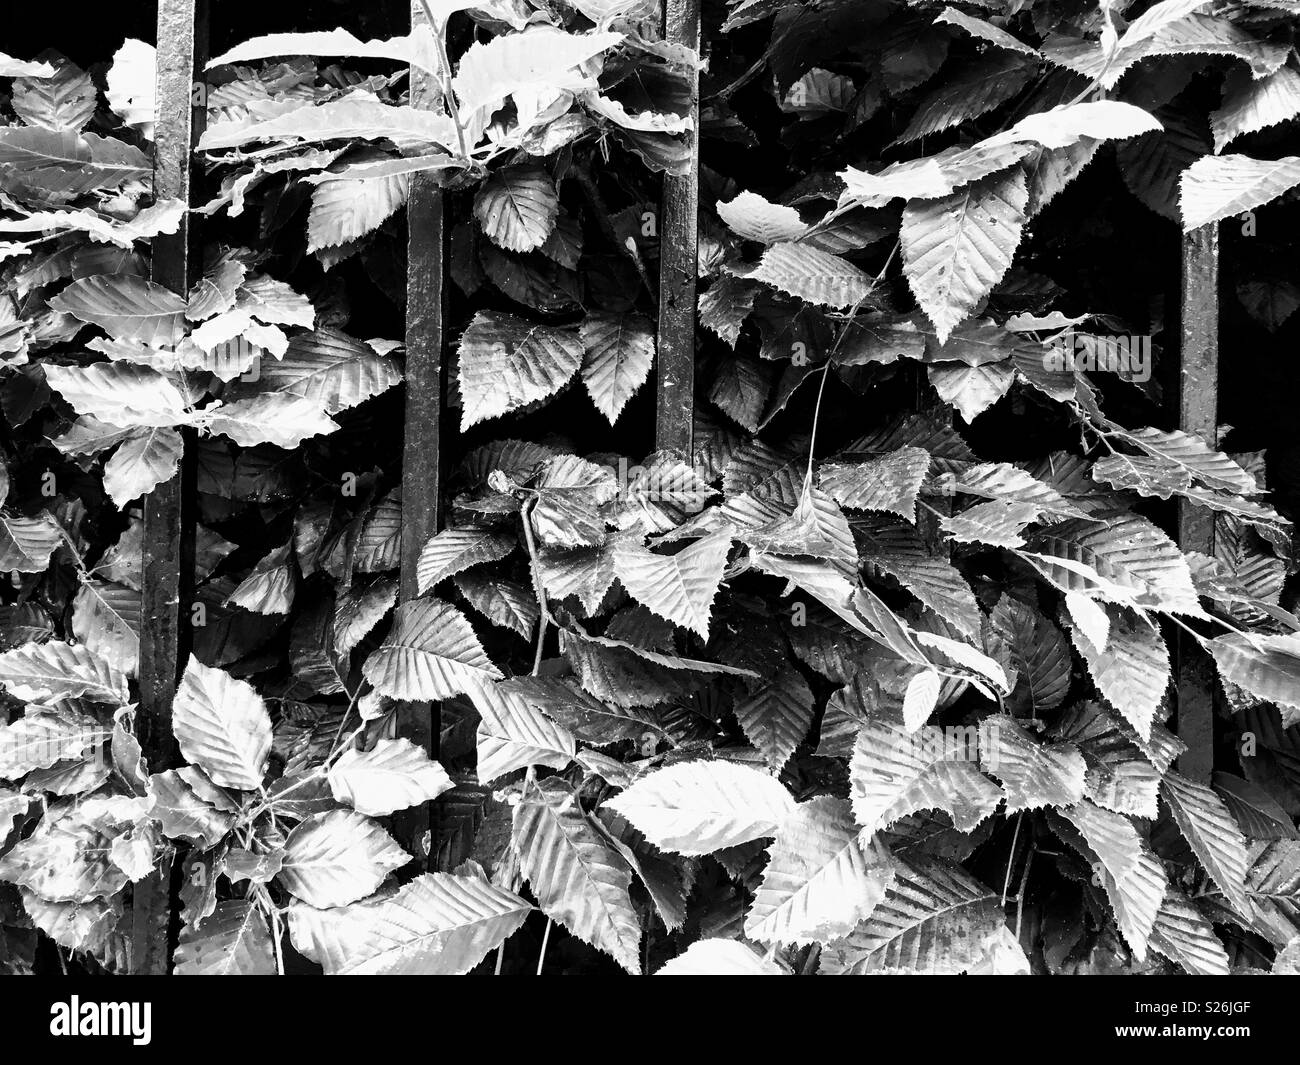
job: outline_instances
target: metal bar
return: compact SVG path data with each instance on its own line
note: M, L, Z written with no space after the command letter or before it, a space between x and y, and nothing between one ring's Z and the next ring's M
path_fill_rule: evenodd
M400 591L402 601L417 597L416 566L421 549L440 527L443 454L441 434L445 401L445 371L442 355L443 336L444 256L443 196L434 174L428 172L412 175L407 206L408 230L406 316L405 427L402 476L403 508ZM425 749L431 757L437 757L440 716L439 706L415 702L399 708L398 733ZM393 819L399 840L424 864L437 853L432 812L426 805L407 811ZM410 102L413 107L429 108L441 105L441 91L432 76L413 68L411 74ZM411 0L411 26L428 23L420 0Z
M139 662L140 703L137 718L142 746L150 769L156 772L177 763L178 753L171 726L172 700L188 648L188 614L192 588L194 541L194 472L192 447L187 447L178 473L145 497L142 561L142 613ZM204 117L204 109L192 107L192 87L207 56L207 13L205 0L159 0L157 15L157 60L154 186L155 199L176 198L191 203L191 159ZM133 888L131 919L131 971L138 973L166 973L169 964L170 874L164 869L137 883ZM201 265L188 215L174 234L159 236L152 242L151 279L185 296Z
M1219 287L1219 230L1216 222L1183 235L1181 269L1180 359L1177 396L1179 429L1201 436L1210 446L1217 446ZM1187 634L1179 632L1176 645L1177 731L1189 750L1179 759L1179 771L1191 779L1208 783L1213 767L1214 672L1208 658ZM1180 499L1177 514L1177 538L1181 549L1214 555L1215 522L1213 512Z
M660 226L660 285L656 427L656 448L677 451L690 459L693 437L697 258L699 84L695 73L692 88L692 127L690 137L690 164L686 175L664 177ZM665 0L665 40L698 50L700 46L700 0Z

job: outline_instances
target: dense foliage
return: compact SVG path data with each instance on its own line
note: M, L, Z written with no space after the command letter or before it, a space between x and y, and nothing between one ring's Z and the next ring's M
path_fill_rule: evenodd
M1282 152L1300 109L1294 2L825 0L705 5L707 59L659 39L657 10L642 0L436 0L408 35L367 41L345 30L256 37L213 59L194 103L206 110L203 277L187 300L148 280L148 240L176 230L187 205L150 196L154 50L133 40L92 74L57 55L0 60L0 256L4 490L0 764L0 970L29 971L43 941L95 972L128 970L133 884L182 863L177 972L439 972L548 970L790 973L1191 971L1294 967L1300 923L1300 644L1291 556L1294 470L1166 428L1158 376L1179 324L1155 291L1156 246L1213 221L1284 248L1300 163ZM402 523L400 421L407 198L416 174L437 175L448 219L454 425L447 525L421 553L417 597L397 604ZM140 498L173 475L187 447L197 465L194 649L174 704L180 765L146 765L133 731L141 603ZM696 131L702 146L695 454L650 453L661 175L684 172ZM1179 775L1170 651L1205 662L1221 708L1214 781ZM1300 289L1273 255L1236 286L1245 313L1271 334L1287 329ZM441 796L436 854L411 854L390 834L389 816ZM1168 535L1174 500L1216 512L1215 557L1181 550ZM441 702L438 761L396 730L402 701Z

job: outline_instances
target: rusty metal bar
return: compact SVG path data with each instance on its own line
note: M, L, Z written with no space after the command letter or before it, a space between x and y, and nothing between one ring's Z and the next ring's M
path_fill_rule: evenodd
M698 73L692 75L692 128L688 134L691 144L689 171L681 176L664 176L660 228L660 298L658 332L658 368L656 422L656 448L680 452L689 458L693 444L697 253L699 109ZM700 0L665 0L665 40L700 50Z
M139 662L140 705L137 717L142 747L151 771L167 769L179 756L171 726L172 700L188 648L188 617L192 586L194 543L194 473L192 448L188 447L177 474L145 497L142 561L142 613ZM205 0L159 0L157 15L157 61L154 175L154 197L191 201L191 157L204 120L204 109L192 107L192 87L207 57L207 6ZM131 970L136 973L165 973L169 967L170 875L164 869L137 883L133 890L131 916ZM174 234L158 236L152 243L151 274L153 281L185 296L202 265L188 215Z
M1184 234L1182 241L1181 276L1180 355L1177 398L1179 429L1202 437L1211 447L1217 444L1219 288L1219 230L1216 222ZM1207 657L1188 636L1180 631L1176 645L1177 731L1189 750L1179 759L1179 771L1191 779L1208 783L1213 766L1214 671ZM1214 555L1215 520L1213 512L1180 499L1177 514L1177 539L1182 550Z
M445 404L445 369L443 361L444 240L443 197L434 172L412 174L407 207L408 228L406 318L405 426L402 481L403 505L400 594L403 601L417 597L416 567L420 551L441 525L440 497L443 471L442 427ZM399 733L426 750L432 758L437 756L440 713L438 706L414 702L399 709ZM397 815L393 824L399 839L422 863L437 853L430 810L426 805ZM411 68L410 102L413 107L429 108L441 105L442 94L435 80L427 73ZM428 23L420 0L411 0L412 27Z

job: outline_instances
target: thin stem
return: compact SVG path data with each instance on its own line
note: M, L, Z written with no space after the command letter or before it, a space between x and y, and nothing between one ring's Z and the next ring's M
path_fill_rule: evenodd
M1023 818L1023 810L1017 817L1011 845L1011 849L1002 890L1001 905L1005 906L1007 901L1009 885L1011 877L1015 854Z
M494 975L498 976L502 974L503 961L504 957L504 942L497 948Z
M533 579L535 595L539 606L539 616L536 647L532 675L538 675L541 665L547 627L551 620L546 602L545 589L541 579L534 537L531 524L532 512L536 505L536 500L524 508L521 515L530 562L530 569Z
M1015 932L1016 940L1020 940L1022 924L1023 909L1031 866L1037 849L1032 846L1028 852L1017 895L1017 906Z
M450 77L451 66L445 40L446 24L440 25L434 17L428 0L420 0L438 50L440 67L439 78L447 109L455 125L461 157L468 159L469 154L467 149L463 127L460 120L458 104L453 93Z
M547 918L543 939L536 970L536 975L542 975L545 958L548 946L550 933L552 925L550 918Z

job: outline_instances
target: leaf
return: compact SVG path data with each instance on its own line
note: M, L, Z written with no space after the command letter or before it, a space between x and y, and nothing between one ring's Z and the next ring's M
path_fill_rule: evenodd
M386 816L432 800L453 787L453 782L440 764L430 759L423 750L404 738L378 740L372 749L364 751L349 747L328 771L327 778L334 799L350 806L359 813L375 817Z
M344 906L370 895L390 872L406 864L410 857L377 823L353 811L333 810L308 817L290 833L284 847L283 865L277 878L288 891L309 905L319 907Z
M840 309L856 305L867 297L872 287L872 277L844 259L806 244L796 244L782 241L767 247L758 265L748 276L812 304Z
M907 521L914 520L916 499L931 462L929 453L920 448L905 446L882 456L861 462L823 464L819 470L819 486L835 501L848 509L893 512Z
M201 767L216 784L241 790L258 790L265 774L272 741L271 723L262 700L249 683L232 677L224 671L206 666L191 655L175 698L172 724L178 745L188 761Z
M13 168L8 175L9 183L33 198L59 203L72 200L93 190L114 189L128 182L145 178L150 172L149 158L139 149L120 140L101 137L93 133L78 134L72 131L55 132L34 127L0 127L0 164Z
M137 341L155 348L176 347L184 333L186 301L166 287L132 274L115 274L86 277L72 282L49 302L51 308L102 328L113 338L120 341Z
M970 316L1010 267L1013 253L1019 243L1028 193L1023 174L1017 170L1008 176L987 179L942 199L910 204L904 211L900 233L905 276L922 309L935 325L939 343L944 343L957 325Z
M16 59L0 52L0 76L18 78L50 78L56 76L56 68L52 63L41 61L24 61Z
M106 78L107 84L105 95L111 108L120 116L125 124L138 129L146 140L153 140L156 105L155 90L158 75L156 50L153 46L128 37L115 54Z
M246 399L223 403L205 410L207 427L211 433L225 435L245 448L267 443L286 449L296 448L306 439L335 432L339 427L315 400L279 393L269 392Z
M597 546L605 540L605 520L600 508L613 499L618 491L618 483L609 468L570 455L562 455L546 461L536 479L533 488L536 500L528 515L543 543L549 546L568 547Z
M97 91L89 75L67 59L58 59L49 69L49 75L19 77L13 84L12 105L15 112L29 126L36 126L53 131L79 131L92 119L97 105ZM30 64L37 68L44 64Z
M1000 779L1006 798L1006 814L1049 806L1068 806L1084 798L1086 766L1082 753L1071 743L1045 743L1033 736L1012 717L1000 714L981 720L980 756L982 769Z
M80 414L125 427L167 427L187 421L186 400L173 380L151 368L115 362L80 367L45 364L44 370L47 381L52 389L60 393Z
M357 90L347 96L320 104L307 104L260 121L241 119L210 124L199 140L198 151L209 151L237 147L258 141L283 141L300 144L352 139L391 140L401 149L426 149L432 145L448 146L455 143L455 126L448 116L423 109L385 103L364 90Z
M259 976L276 975L277 968L272 940L265 916L256 905L243 899L218 902L216 909L198 929L183 928L175 957L175 976Z
M795 670L785 668L769 682L736 703L734 713L746 736L763 754L769 765L777 772L782 768L806 736L812 724L815 708L813 694L804 678Z
M1139 962L1145 960L1149 938L1168 886L1164 869L1127 818L1084 801L1061 811L1065 819L1081 833L1089 848L1099 861L1101 881L1114 911L1120 931Z
M1111 607L1106 610L1111 620L1105 650L1099 651L1072 625L1069 630L1076 648L1086 663L1099 691L1124 717L1144 740L1149 737L1154 716L1161 703L1171 675L1169 653L1159 630L1147 620L1132 612Z
M1230 633L1211 640L1207 645L1223 678L1264 700L1295 709L1300 709L1300 637L1293 635L1249 635Z
M225 600L225 605L235 606L256 614L289 614L295 595L295 565L291 558L292 544L287 543L263 557Z
M337 57L383 59L418 68L434 75L441 73L433 33L427 25L413 26L411 33L385 40L378 39L363 41L343 29L301 33L274 33L250 39L208 61L205 69L227 65L242 64L257 60L285 56Z
M720 218L733 232L744 239L757 241L766 245L797 240L805 233L808 227L803 223L797 211L792 207L772 203L761 196L751 192L741 191L731 201L718 203L716 209Z
M47 643L29 643L0 654L0 682L15 698L29 702L56 701L62 699L86 698L96 702L121 705L128 701L128 691L125 677L84 646L52 641Z
M1238 913L1248 919L1252 912L1245 888L1248 867L1245 838L1221 798L1208 786L1196 783L1171 770L1163 776L1160 793L1182 834L1206 871Z
M197 767L186 766L179 769L150 775L147 782L147 790L151 803L149 812L167 838L191 840L204 850L217 845L235 824L238 807L229 794L219 788Z
M754 769L724 761L689 761L667 766L639 779L634 785L607 803L636 827L657 848L687 855L700 855L776 834L795 807L789 793L772 777Z
M716 938L703 938L691 943L686 950L663 965L654 975L710 976L786 975L774 962L766 959L744 944L735 940Z
M623 40L623 34L610 32L570 34L548 26L535 26L527 32L494 37L486 43L476 41L462 56L452 84L463 114L479 111L491 113L508 97L527 88L553 90L579 84L568 72Z
M822 950L821 972L834 975L910 973L940 975L979 971L1024 973L1029 967L1022 950L1007 928L996 893L968 875L958 865L916 853L898 861L896 876L884 899L852 933Z
M540 248L554 231L559 209L559 201L554 181L544 168L534 165L519 165L496 170L480 187L475 197L473 211L483 233L498 246L508 251L521 253Z
M1205 157L1192 164L1182 173L1180 202L1184 231L1188 232L1201 226L1261 207L1300 184L1300 157L1284 157L1274 161L1258 160L1242 155L1227 155L1216 157Z
M321 910L296 902L289 907L289 930L295 948L322 966L328 975L457 975L466 973L511 936L522 924L533 908L521 898L478 877L434 873L421 875L394 892L345 907Z
M320 180L313 191L307 230L307 252L312 253L346 244L374 231L406 203L409 190L409 175L397 174L361 179Z
M1184 894L1171 885L1162 903L1150 936L1151 947L1192 975L1227 976L1230 972L1228 955L1210 923Z
M1069 692L1072 666L1068 645L1060 631L1050 620L1010 596L1003 596L989 616L994 640L999 642L1005 653L1005 659L994 651L990 651L1001 660L1009 662L1018 677L1017 688L1013 690L1013 696L1022 691L1035 718L1039 716L1039 711L1056 709L1064 702Z
M907 127L898 139L898 143L906 143L940 131L993 110L1016 95L1028 81L1033 68L1014 56L999 53L971 61L950 75L945 84L922 100Z
M622 541L615 546L613 556L615 572L631 595L656 615L708 638L712 604L722 578L731 544L731 534L726 530L699 540L673 555L656 554L630 541Z
M79 760L97 751L108 737L108 730L92 716L74 710L44 709L33 708L10 724L0 726L0 779L16 780L35 770L47 769L61 762ZM2 844L9 833L0 838Z
M972 366L955 363L941 363L927 367L929 380L941 398L955 407L968 423L1006 395L1014 381L1014 369L1010 361Z
M141 622L141 595L137 589L92 578L83 583L73 602L72 631L81 643L126 676L136 676Z
M142 431L122 444L104 466L103 476L105 492L121 510L132 500L149 493L159 484L171 478L177 472L183 451L183 442L180 434L175 428L153 427Z
M640 924L628 892L632 872L589 821L578 804L578 798L566 781L553 777L527 788L513 815L512 841L522 870L543 912L581 939L614 958L629 973L640 974Z
M870 915L893 882L896 867L882 844L861 839L847 801L825 795L799 805L786 821L769 850L769 860L745 922L745 934L749 939L772 944L824 943L848 935L859 922Z
M638 391L649 375L655 356L655 338L650 323L642 316L633 314L621 315L596 312L588 315L579 326L579 333L584 350L582 377L593 403L612 425L616 423L628 400Z
M978 729L973 726L950 731L932 727L911 734L900 717L871 718L860 728L850 764L850 785L854 814L867 833L875 832L914 812L930 809L946 810L959 831L968 832L996 809L1003 792L979 771L974 763L978 749Z
M1219 153L1237 137L1262 130L1293 119L1300 114L1300 73L1287 65L1264 78L1256 80L1240 67L1233 69L1225 79L1222 105L1210 115L1215 152Z
M572 329L536 324L506 313L479 311L462 337L459 348L459 385L462 402L461 428L463 432L473 425L550 397L570 381L581 365L584 352L579 334Z
M566 729L542 713L515 691L502 684L485 684L469 688L469 694L480 717L477 735L478 760L477 773L480 782L488 783L519 769L536 765L565 770L577 752L574 738Z
M350 653L392 608L396 603L398 588L397 581L390 579L382 578L363 588L353 587L337 598L332 632L334 649L340 656Z
M421 551L417 564L416 575L419 595L427 592L443 580L473 566L505 558L516 546L516 535L512 532L497 528L460 527L446 529L432 537Z
M1036 57L1038 53L1035 49L1025 44L1004 30L984 20L970 16L952 7L946 7L935 19L935 23L946 23L957 26L977 38L987 41L1005 49Z
M64 542L60 526L44 512L34 517L11 516L0 512L0 570L24 573L44 573L49 566L51 556Z
M367 658L362 673L380 694L403 700L420 701L444 699L473 690L475 686L500 677L500 673L487 657L467 619L454 607L431 596L402 603L397 609L392 629L382 645Z
M532 590L520 584L473 573L463 573L454 578L455 586L473 608L495 625L509 629L525 639L531 635L539 619L539 609Z

